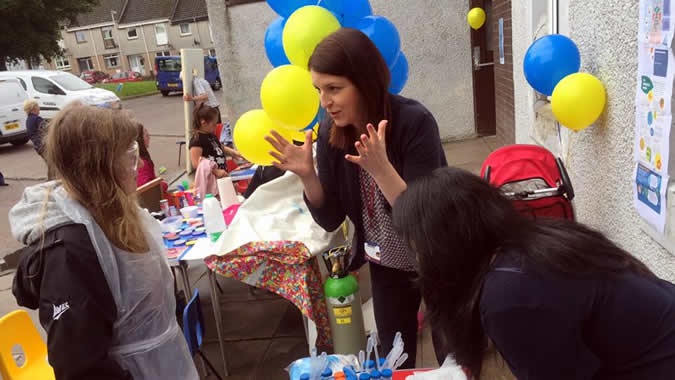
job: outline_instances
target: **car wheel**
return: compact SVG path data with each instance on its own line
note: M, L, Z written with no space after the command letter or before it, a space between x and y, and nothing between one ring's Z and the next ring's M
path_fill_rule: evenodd
M222 84L220 79L218 77L215 82L213 86L212 85L213 90L220 90L222 88Z
M169 95L169 91L163 90L161 92L162 96L166 96L165 97Z
M26 138L24 139L12 141L10 143L15 146L18 146L26 144L29 140L30 139Z

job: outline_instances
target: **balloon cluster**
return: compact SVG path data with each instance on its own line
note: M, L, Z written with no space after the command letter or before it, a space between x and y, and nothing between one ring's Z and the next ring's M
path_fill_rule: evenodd
M552 112L556 118L562 125L575 131L582 130L594 123L604 110L606 102L606 91L600 80L591 74L578 72L580 67L580 53L575 43L569 38L562 35L555 34L542 37L533 42L526 52L523 66L526 79L535 90L543 94L551 97Z
M408 60L400 48L400 36L394 24L383 16L372 15L372 9L368 0L267 0L268 5L280 16L267 27L264 39L265 52L273 68L264 78L260 90L262 109L251 110L241 116L235 125L233 138L237 148L246 159L259 165L270 165L275 159L267 153L274 148L262 138L272 130L276 130L289 140L304 141L304 132L311 129L316 132L322 115L319 96L312 83L308 67L308 61L315 48L321 40L341 27L347 27L359 29L370 38L380 51L391 72L390 92L399 93L404 87L408 77Z

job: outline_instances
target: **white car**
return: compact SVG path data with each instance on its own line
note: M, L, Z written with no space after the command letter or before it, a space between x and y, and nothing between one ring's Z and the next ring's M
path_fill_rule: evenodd
M36 100L40 107L40 115L45 119L51 119L68 104L76 100L88 105L111 107L121 107L121 101L115 93L107 90L94 87L71 73L61 71L43 70L28 70L24 71L6 71L0 72L0 79L13 78L18 79L28 95Z
M0 79L0 144L10 143L14 145L21 145L26 143L29 139L27 134L26 123L27 116L23 109L23 103L29 97L17 79L8 78L6 79Z

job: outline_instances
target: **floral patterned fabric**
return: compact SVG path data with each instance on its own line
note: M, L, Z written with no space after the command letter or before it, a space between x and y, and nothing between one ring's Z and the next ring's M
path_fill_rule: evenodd
M244 245L225 255L219 256L214 255L206 258L205 263L209 269L223 276L236 279L245 283L274 292L292 302L305 316L314 321L317 328L317 334L316 347L325 350L332 350L332 342L324 295L322 289L321 277L317 260L312 260L312 255L303 243L295 241L260 241Z

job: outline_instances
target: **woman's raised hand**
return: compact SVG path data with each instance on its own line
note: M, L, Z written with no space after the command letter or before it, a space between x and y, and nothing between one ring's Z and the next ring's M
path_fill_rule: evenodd
M360 166L375 178L389 170L391 165L387 156L385 140L386 134L387 120L383 120L379 122L377 132L371 123L367 125L367 129L368 135L362 134L355 145L359 155L345 155L345 159Z
M277 160L272 165L282 170L287 170L292 172L302 178L314 174L314 166L312 154L312 130L306 131L304 144L300 146L295 145L287 140L273 129L270 135L266 136L265 140L269 142L276 150L268 153Z

